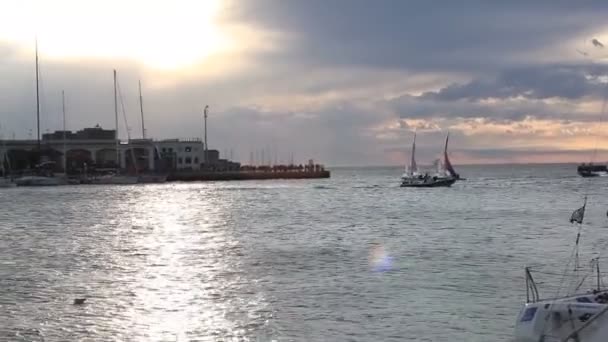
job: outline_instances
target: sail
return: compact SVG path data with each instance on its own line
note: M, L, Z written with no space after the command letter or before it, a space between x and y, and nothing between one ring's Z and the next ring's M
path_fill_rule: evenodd
M415 159L416 140L416 132L414 132L414 138L412 148L410 166L410 172L413 174L418 171Z
M444 165L445 169L450 175L454 177L458 177L459 176L457 172L454 169L449 159L447 150L448 146L449 136L449 132L446 138L446 139L444 151Z

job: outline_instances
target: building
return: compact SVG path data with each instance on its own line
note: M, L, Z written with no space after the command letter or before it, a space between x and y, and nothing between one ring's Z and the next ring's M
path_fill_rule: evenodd
M38 142L34 140L7 140L0 143L0 155L6 154L10 162L10 168L16 170L32 168L42 159L55 162L57 172L65 171L69 173L83 172L84 168L88 170L118 168L143 172L152 171L158 171L167 172L173 170L231 170L240 168L240 164L221 159L218 150L209 150L205 153L204 143L199 139L170 139L157 141L149 139L132 139L128 142L119 142L117 151L116 147L115 130L105 130L98 125L91 128L86 128L75 132L69 131L57 131L43 135L40 146L42 151L38 151ZM67 170L63 170L64 160Z
M203 142L199 139L187 139L183 140L177 139L169 139L153 142L163 159L169 159L173 169L180 170L200 170L205 158L205 151Z

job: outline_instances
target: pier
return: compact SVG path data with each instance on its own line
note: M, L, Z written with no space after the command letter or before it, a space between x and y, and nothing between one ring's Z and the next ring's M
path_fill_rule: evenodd
M322 165L314 163L312 159L305 164L296 164L292 161L287 165L271 164L271 160L261 161L262 164L246 165L221 157L218 150L207 148L202 140L197 138L156 140L148 139L132 139L124 141L115 140L115 131L97 126L76 131L60 131L44 134L39 146L36 140L0 140L0 176L20 177L26 175L45 173L43 175L63 174L75 183L86 184L97 178L114 173L139 177L142 183L169 181L213 181L330 178L330 173Z
M173 172L168 175L167 181L222 181L245 180L259 180L282 179L303 179L326 178L330 178L330 171L326 170L320 170L316 171L287 171L283 172L261 171L235 171L215 172L193 171L179 171Z

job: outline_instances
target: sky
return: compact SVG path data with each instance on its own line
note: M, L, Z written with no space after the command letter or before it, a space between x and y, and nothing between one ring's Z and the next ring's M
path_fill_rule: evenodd
M74 130L98 124L105 128L114 129L112 70L116 68L131 139L141 137L137 82L141 79L147 136L158 139L202 137L202 109L209 104L208 145L245 163L264 155L280 161L313 159L327 165L400 165L408 161L413 135L417 131L417 162L428 165L441 154L445 135L450 132L450 153L453 164L605 161L608 157L608 131L601 122L608 74L608 25L605 20L607 1L522 1L280 0L89 0L2 0L0 16L0 132L4 137L35 138L36 118L34 52L37 39L40 63L42 133L62 129L61 90L66 92L67 129ZM121 117L121 138L128 137Z

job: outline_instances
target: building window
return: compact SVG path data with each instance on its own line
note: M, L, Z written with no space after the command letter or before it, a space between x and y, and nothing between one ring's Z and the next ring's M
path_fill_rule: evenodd
M180 156L178 159L178 164L182 164L182 159Z
M192 148L190 146L186 146L185 148L185 152L191 152Z
M199 161L198 157L195 157L194 159L194 163L197 164L199 163Z
M173 148L169 148L168 150L170 154L171 153L173 152Z
M166 152L166 148L162 148L162 152L165 153Z
M190 157L186 157L185 159L185 163L187 164L191 164L191 158Z

